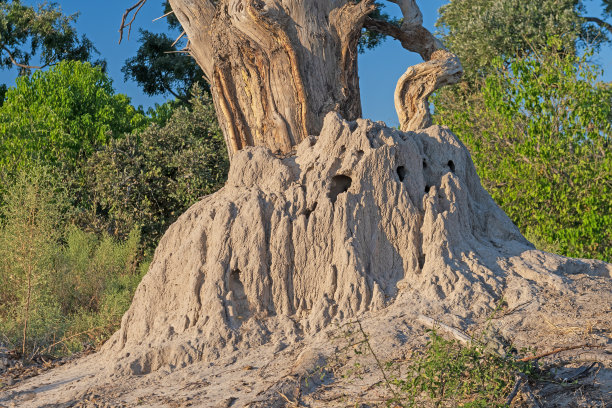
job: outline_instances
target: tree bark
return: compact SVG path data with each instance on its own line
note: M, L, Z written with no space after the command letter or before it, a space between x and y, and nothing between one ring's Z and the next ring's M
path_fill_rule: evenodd
M349 121L361 117L361 105L357 62L359 38L366 22L387 34L399 39L406 48L418 52L428 61L442 46L422 25L422 17L414 0L388 0L400 6L405 17L402 27L374 20L367 17L376 7L373 0L220 0L169 0L189 39L189 51L204 71L210 84L220 124L224 133L230 156L247 146L263 145L278 153L288 153L306 137L320 132L325 114L334 110Z

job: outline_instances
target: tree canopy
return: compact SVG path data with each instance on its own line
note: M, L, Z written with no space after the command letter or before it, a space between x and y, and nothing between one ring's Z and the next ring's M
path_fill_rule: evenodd
M0 4L0 45L1 51L0 68L18 67L23 70L47 67L62 60L73 60L88 61L96 51L92 42L84 36L79 38L76 31L72 25L76 20L77 14L67 16L63 14L61 8L54 3L44 3L36 7L23 5L20 0L2 0ZM32 65L33 57L38 57L41 65Z
M168 29L176 34L179 38L175 40L165 33L154 33L148 30L139 30L139 40L140 46L135 57L127 59L122 69L126 80L131 79L137 82L146 95L171 95L183 103L189 101L189 91L196 84L203 89L208 89L208 84L204 78L204 73L192 57L182 49L186 46L186 42L179 33L180 24L174 15L168 2L166 1L163 9Z
M612 0L602 0L604 16L585 16L586 10L583 0L455 0L441 7L439 19L436 24L442 34L445 45L460 57L468 80L474 75L486 71L493 59L500 56L504 57L521 56L529 53L532 49L546 46L547 39L551 36L563 37L563 47L574 49L577 42L593 47L608 42L612 33L612 26L603 19L612 16Z
M89 64L76 61L64 61L45 71L37 71L30 77L25 76L18 78L16 86L8 90L4 105L0 107L0 170L12 171L34 161L71 167L78 161L89 156L97 147L106 144L110 138L119 136L145 125L147 121L143 114L130 105L130 100L126 95L115 94L110 78L98 67L93 67Z
M20 0L0 0L0 69L16 68L23 74L27 74L35 69L44 68L64 60L90 61L97 52L92 42L84 36L79 38L73 24L77 20L78 14L67 16L63 14L61 8L54 3L43 3L36 7L23 5ZM0 87L0 101L2 101L7 88L4 83ZM101 59L92 63L105 67L105 61Z

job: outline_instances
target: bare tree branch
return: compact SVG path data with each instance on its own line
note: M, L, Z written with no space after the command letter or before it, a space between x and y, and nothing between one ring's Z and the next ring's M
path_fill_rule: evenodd
M421 12L415 0L386 0L398 5L401 9L404 20L403 21L402 27L406 28L416 26L422 26L423 22L423 17Z
M119 29L120 35L119 44L123 38L124 29L127 27L128 29L128 41L130 36L131 32L132 25L136 18L141 8L143 7L147 0L139 0L136 4L126 10L123 14L121 24ZM129 23L126 24L126 21L129 15L133 11L135 11Z
M412 52L416 52L425 60L429 60L434 51L443 48L441 42L434 37L428 30L421 26L413 26L407 29L386 21L375 19L368 17L364 23L364 28L389 36L398 40L404 48Z
M10 51L6 46L3 46L2 49L6 53L13 64L14 65L20 68L27 69L43 69L54 64L48 63L44 65L40 66L32 66L20 63L15 60Z
M463 69L457 56L444 49L440 49L433 54L431 60L410 67L399 80L395 92L395 106L400 122L401 131L414 131L432 126L432 121L428 99L432 93L441 87L458 83L462 76Z
M182 37L186 35L186 31L183 31L177 39L172 43L171 47L173 47L179 42Z
M400 120L400 126L403 131L413 131L428 127L432 124L428 99L431 94L441 87L459 82L464 70L457 56L447 51L441 42L423 26L423 19L422 14L415 0L386 0L398 5L401 9L404 19L401 26L393 23L368 17L364 23L364 27L399 40L404 48L410 51L419 53L425 62L410 67L399 80L395 92L395 104L397 113Z
M170 12L166 13L163 15L151 21L153 22L157 21L170 15L174 13L174 12L172 9Z
M609 23L599 18L595 17L584 17L585 21L594 23L598 25L603 28L607 29L611 34L612 32L612 24Z

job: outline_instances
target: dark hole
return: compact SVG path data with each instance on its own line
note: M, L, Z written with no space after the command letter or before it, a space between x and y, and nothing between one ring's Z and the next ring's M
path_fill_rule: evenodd
M312 207L313 208L308 209L308 208L303 211L302 214L304 214L306 217L308 219L312 212L316 209L317 205L317 202L315 202Z
M335 203L338 195L343 193L347 191L350 187L352 182L351 178L345 175L337 175L332 178L330 186L329 197L332 203Z
M448 161L448 166L453 174L454 172L455 174L455 165L453 161L451 160Z
M340 151L340 155L344 154L346 151L346 147L343 145L342 144Z
M431 188L431 186L427 185L425 187L425 193L429 193L429 192Z
M426 169L427 168L427 164L425 160L423 160L423 164L422 165L423 169Z
M420 257L419 255L418 264L419 262L419 268L422 270L424 266L425 262L425 256L423 253Z
M397 173L400 181L403 182L407 175L407 171L405 167L403 166L399 166L397 169Z

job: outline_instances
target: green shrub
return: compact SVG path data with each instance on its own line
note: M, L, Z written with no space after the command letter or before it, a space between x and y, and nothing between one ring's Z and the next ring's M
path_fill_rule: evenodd
M62 199L54 180L43 168L35 168L32 172L19 174L11 188L7 191L5 204L2 209L2 221L0 225L0 331L7 337L24 353L51 340L56 330L61 324L60 308L49 285L53 277L52 272L62 221Z
M73 226L65 228L65 216L67 208L65 191L60 187L48 168L35 167L29 172L21 171L7 190L0 226L0 332L3 336L2 340L22 352L24 359L41 352L56 354L77 351L85 340L97 345L117 329L122 315L129 306L133 293L149 264L141 263L140 234L135 228L122 243L108 236L99 237L82 231Z
M516 372L532 373L532 366L526 363L519 363L487 352L484 346L474 343L464 347L455 341L446 340L431 329L430 338L423 354L410 361L407 367L401 368L407 372L406 376L393 380L393 384L397 389L397 398L388 402L395 402L407 407L422 406L425 401L432 402L437 407L455 407L476 408L505 407L505 400L514 385Z
M456 92L454 101L436 99L437 122L450 126L468 146L484 186L525 235L541 247L556 250L566 256L597 258L612 262L612 151L610 147L612 107L612 87L597 83L599 70L587 61L589 54L579 57L562 52L559 40L552 40L549 48L535 51L532 55L507 62L497 61L494 72L478 87L479 91L468 90Z
M196 91L190 107L177 107L164 127L154 124L141 133L129 135L122 139L112 141L109 145L91 157L86 169L98 212L96 221L102 229L122 238L136 225L140 225L146 241L150 247L154 245L169 225L191 205L200 198L217 190L225 181L229 165L227 152L222 134L217 124L215 113L209 97Z
M68 322L62 335L62 341L49 350L55 352L69 352L79 351L87 343L95 346L105 341L112 333L118 329L123 315L130 305L134 292L148 268L150 262L141 262L140 233L135 228L123 243L109 236L100 237L71 226L66 245L59 254L56 269L57 276L61 278L55 292L63 314L67 318Z

